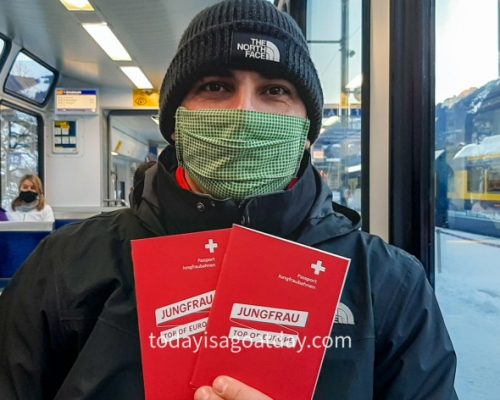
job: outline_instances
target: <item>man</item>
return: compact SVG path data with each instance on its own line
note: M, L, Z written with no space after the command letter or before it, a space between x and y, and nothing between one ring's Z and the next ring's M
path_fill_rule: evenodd
M0 298L0 391L5 399L143 399L142 377L130 245L133 239L230 227L234 222L352 259L334 330L335 337L349 337L350 346L327 349L315 394L316 399L362 400L367 399L457 399L453 388L455 355L434 296L419 263L413 257L359 230L360 217L355 212L331 202L331 193L310 163L308 147L318 137L322 114L322 90L302 34L293 20L263 0L237 0L220 3L199 13L186 30L161 88L160 129L171 145L160 156L157 165L147 170L141 200L131 209L105 214L60 230L42 242ZM211 386L197 389L195 400L270 400L266 395L230 377L218 377Z

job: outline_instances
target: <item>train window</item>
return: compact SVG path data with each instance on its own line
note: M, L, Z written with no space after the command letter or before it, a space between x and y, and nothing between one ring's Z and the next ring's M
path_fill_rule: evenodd
M467 170L467 191L470 192L480 193L484 192L484 168L480 167L472 167Z
M312 147L312 161L332 190L333 200L361 212L361 128L362 40L362 0L345 1L337 0L314 0L307 3L307 38L312 56L322 82L325 104L323 112L323 124L320 135Z
M0 195L1 205L4 209L18 194L18 184L21 177L26 174L33 174L42 175L42 157L41 152L42 146L41 139L43 130L41 117L24 111L4 102L0 102Z
M436 106L435 144L437 157L435 164L436 188L436 205L435 212L436 232L435 287L438 300L457 354L456 390L460 399L496 399L500 390L500 347L497 342L500 329L500 201L500 87L498 41L499 37L499 12L497 0L484 0L480 3L471 0L436 0L436 50L436 65L435 86ZM465 57L462 49L468 49Z
M490 169L488 172L487 179L487 192L500 192L500 164L498 164Z
M5 92L36 105L44 105L46 102L56 82L57 75L56 71L33 56L23 50L19 52L8 74L4 88Z

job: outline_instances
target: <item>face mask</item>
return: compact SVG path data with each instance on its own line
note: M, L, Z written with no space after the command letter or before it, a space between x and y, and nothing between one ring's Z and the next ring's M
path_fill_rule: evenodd
M176 113L176 148L179 165L185 168L191 179L205 192L218 199L228 199L241 200L250 196L272 193L284 189L296 174L300 165L309 128L309 120L297 117L243 110L205 110L189 111L181 106Z
M20 191L19 196L20 200L21 200L26 203L30 203L36 200L38 196L38 195L36 192L32 191Z

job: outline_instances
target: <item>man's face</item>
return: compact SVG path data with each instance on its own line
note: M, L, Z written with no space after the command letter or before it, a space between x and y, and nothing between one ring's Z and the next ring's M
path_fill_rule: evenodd
M306 108L294 85L287 80L265 77L255 71L230 70L217 75L205 76L195 83L180 105L190 110L225 109L239 109L294 116L306 118Z

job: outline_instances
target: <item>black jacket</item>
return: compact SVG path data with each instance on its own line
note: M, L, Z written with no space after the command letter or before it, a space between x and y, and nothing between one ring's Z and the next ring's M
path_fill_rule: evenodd
M404 399L447 400L457 399L453 387L456 358L434 295L421 266L415 258L371 235L359 231L360 218L355 212L331 202L330 192L306 157L298 183L290 190L253 198L240 204L229 201L216 201L207 196L195 195L178 187L172 174L176 167L172 149L166 149L159 164L147 171L142 199L130 209L104 214L56 231L40 244L0 297L0 396L1 400L20 399L140 399L144 397L130 248L131 239L227 227L237 223L350 258L351 264L332 335L337 346L327 350L314 399L364 400L369 399Z

